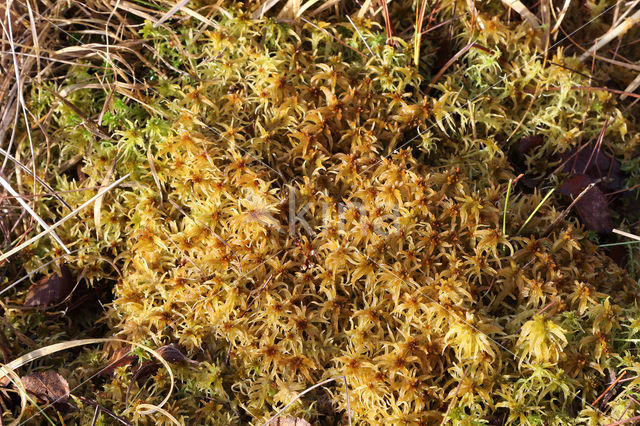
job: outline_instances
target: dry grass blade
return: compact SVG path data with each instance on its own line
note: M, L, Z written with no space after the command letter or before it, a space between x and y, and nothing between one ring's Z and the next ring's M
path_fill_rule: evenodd
M562 9L558 15L556 22L553 28L550 33L550 34L554 34L559 30L562 23L565 17L571 3L571 0L565 0L565 2Z
M19 279L14 282L0 291L0 295L5 293L23 281L38 273L41 270L54 263L58 260L66 256L66 254L57 257L50 261L42 265L26 275ZM78 253L79 249L78 249L71 252L70 254Z
M277 22L283 19L292 19L296 17L300 7L300 0L287 0L287 1L279 13L276 18Z
M298 17L300 16L307 10L312 6L319 2L321 0L310 0L305 3L305 4L300 6L295 16Z
M184 424L180 422L175 418L175 417L166 410L158 406L150 404L143 403L138 405L138 409L142 409L146 410L150 412L158 412L168 418L171 422L172 423L178 426L182 426Z
M21 168L27 172L33 177L46 189L50 192L50 194L60 201L61 203L71 211L72 209L70 205L66 201L60 197L60 195L36 174L33 174L33 171L24 165L20 162L12 155L5 151L4 149L0 148L0 154L4 155L8 159L9 159Z
M43 219L36 213L12 187L1 175L0 178L0 183L18 202L36 221L45 231L51 232L52 236L57 243L64 249L67 254L71 254L69 250L56 233L49 229L49 227Z
M393 28L392 26L388 8L387 1L388 0L380 0L382 5L383 15L385 23L385 30L388 44L393 45Z
M343 0L329 0L327 1L326 1L320 6L312 12L307 15L307 16L312 17L321 13L331 7Z
M613 229L612 232L626 237L632 239L639 241L640 241L640 236L616 229Z
M624 91L630 93L635 91L640 85L640 74L638 74L630 84L626 87ZM621 101L622 100L626 99L629 95L625 94L620 97Z
M373 57L374 56L375 56L369 45L365 39L362 34L354 23L349 16L346 16L346 17L357 33L367 48Z
M333 378L327 379L323 381L312 386L300 393L284 407L268 420L264 424L264 426L269 426L273 420L280 416L290 406L296 401L304 395L314 389L333 381L343 380L344 382L347 398L347 404L348 424L351 426L352 422L349 397L348 384L345 376L340 376Z
M88 117L77 107L66 99L54 91L46 89L51 93L60 101L69 108L82 119L82 123L84 127L96 136L103 139L111 140L111 137L105 133Z
M152 10L143 8L136 4L124 1L111 0L110 4L139 17L154 23L158 20L148 13L147 12Z
M13 426L22 424L19 422L24 415L27 403L30 399L22 382L17 374L12 370L7 370L5 365L0 364L0 371L6 371L5 377L7 375L10 381L16 388L20 397L20 402L21 408L20 412L17 418L10 424Z
M9 43L14 71L17 91L17 100L21 110L22 110L26 132L29 143L29 147L31 155L33 175L36 175L36 167L32 136L27 111L27 107L24 98L24 92L22 74L19 70L25 71L25 63L19 65L16 46L13 39L13 35L10 12L11 10L12 1L8 1L6 4L6 15L8 24L6 28L2 25L3 31L7 37ZM14 121L14 132L18 121ZM33 187L34 195L36 190L36 184ZM18 111L16 108L16 120L18 116Z
M622 2L618 0L615 5L614 18L612 26L616 26L621 23L623 19L625 19L628 15L640 2L640 0L634 0L626 4L627 8L622 14L618 16L620 6Z
M10 250L0 255L0 262L4 261L17 252L30 245L49 233L54 229L58 227L72 217L92 203L99 197L129 177L129 174L127 174L99 192L93 197L84 203L66 216L64 217L46 230L40 233Z
M540 27L540 22L536 16L519 0L502 0L502 3L506 6L512 9L521 16L529 22L532 27L536 28ZM543 0L543 4L544 2L547 0Z
M261 4L259 5L252 15L253 20L254 19L261 19L263 18L265 13L268 11L280 1L281 0L266 0Z
M640 23L640 10L638 10L630 17L626 19L618 25L611 29L603 36L589 49L581 55L580 59L583 61L592 56L593 54L616 38L622 36L637 24Z
M99 241L100 238L101 216L101 211L102 203L105 194L104 193L99 197L97 198L94 207L94 219L96 236ZM107 186L114 172L117 160L117 156L111 164L100 186Z
M418 1L417 6L421 6L419 12L416 16L415 30L414 39L414 65L418 66L419 64L420 46L421 42L422 28L426 11L427 0L422 0L422 2Z
M191 17L202 22L203 23L208 26L217 29L219 28L219 25L213 21L199 13L193 10L186 7L182 7L180 10Z
M169 19L183 7L191 0L181 0L174 6L154 24L154 28L160 25Z
M541 0L540 5L540 11L542 18L542 23L543 27L544 35L543 45L545 49L545 58L548 51L549 41L550 37L551 21L551 9L552 7L551 0Z
M359 10L356 16L359 20L363 19L365 15L369 12L372 6L372 0L365 0Z
M168 372L170 377L170 386L167 394L163 400L158 405L142 404L135 409L137 413L145 415L160 411L164 405L168 402L175 385L175 381L173 372L168 362L158 353L147 346L138 343L116 338L94 338L76 340L50 345L43 348L37 349L19 357L5 365L0 366L0 379L15 374L14 370L31 362L49 355L72 348L100 343L117 342L135 346L148 352L161 363ZM87 381L85 381L70 391L73 391Z

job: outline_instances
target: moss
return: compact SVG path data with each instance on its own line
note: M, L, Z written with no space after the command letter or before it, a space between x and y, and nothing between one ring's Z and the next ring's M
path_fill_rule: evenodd
M344 375L349 383L351 414L359 424L428 424L442 420L446 412L455 423L485 420L504 409L508 423L562 423L599 395L605 370L637 363L616 340L635 329L624 310L635 298L633 281L594 245L580 226L566 217L543 238L560 213L558 201L546 203L531 217L547 190L512 194L503 219L507 181L515 176L507 157L513 141L530 134L543 134L545 145L527 165L531 173L546 170L550 157L598 134L608 116L613 118L606 132L616 153L630 159L638 150L629 123L609 93L574 90L586 78L555 63L581 70L585 67L559 49L547 61L537 48L539 39L527 26L481 15L485 30L474 34L481 49L470 49L462 71L446 73L427 95L422 74L411 65L412 51L400 39L394 47L383 44L379 26L366 22L359 29L369 48L349 24L289 27L268 20L252 21L238 11L214 30L195 34L186 27L178 39L147 23L141 33L160 55L151 59L173 65L165 77L154 75L139 94L123 91L114 94L102 122L112 139L96 140L75 115L51 98L40 99L42 109L53 108L51 135L59 157L57 191L104 185L104 177L131 174L127 184L105 195L98 227L92 210L63 225L57 235L79 252L66 259L89 283L115 277L114 298L103 319L115 336L156 346L177 342L201 365L177 368L178 387L168 411L187 423L225 424L264 421L300 392L325 379ZM124 402L132 374L123 368L112 378L85 391L99 391L99 403L136 421L145 422L133 409L142 402L159 401L169 385L166 373L160 370L146 383L134 383L131 404ZM315 421L344 420L348 399L339 380L301 398L288 412ZM86 112L99 113L105 100L104 93L87 88L68 91L67 99ZM36 249L43 255L23 258L28 271L61 254L42 239ZM81 157L83 181L59 168L76 155ZM67 86L96 77L86 69L74 66L69 72ZM76 207L95 194L95 189L67 193L66 202ZM38 204L39 213L48 219L64 213L46 202ZM374 57L363 57L339 43L329 33L361 52L373 51ZM469 25L459 26L455 37L470 39ZM94 414L88 407L74 416L85 420Z

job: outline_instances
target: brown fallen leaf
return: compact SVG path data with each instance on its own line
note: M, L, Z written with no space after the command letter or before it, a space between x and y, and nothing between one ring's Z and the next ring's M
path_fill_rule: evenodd
M616 191L622 188L624 182L624 178L619 161L603 151L602 149L598 150L595 142L592 142L580 150L580 148L575 148L562 154L561 158L564 164L563 171L576 174L583 174L593 179L597 179L601 178L603 181L599 186L606 191Z
M56 274L42 279L36 284L31 287L25 299L24 306L35 307L51 305L59 303L65 300L73 290L74 282L72 275L69 269L64 264L61 268L62 276Z
M49 370L40 372L34 372L20 378L26 391L34 395L39 399L51 403L65 403L69 400L70 392L69 385L65 378L56 372Z
M291 417L289 416L287 417L278 417L269 423L270 426L312 426L309 422L303 419Z
M544 140L541 135L534 135L532 136L528 136L521 139L518 145L518 153L520 157L523 162L525 160L527 155L531 155L532 151L537 148L543 145Z
M190 359L183 354L178 346L174 344L163 346L157 349L156 352L165 360L170 363L186 362L197 366L198 362Z
M101 369L101 374L112 376L114 375L116 369L123 366L128 366L136 362L138 358L135 354L130 354L131 350L132 349L128 346L117 349L110 358L107 366L102 370Z
M607 199L601 189L596 186L594 186L579 199L575 204L575 209L579 217L588 229L600 233L610 233L613 227L608 209ZM583 174L575 174L566 179L560 189L561 193L569 198L574 199L579 196L584 189L594 181L591 178Z

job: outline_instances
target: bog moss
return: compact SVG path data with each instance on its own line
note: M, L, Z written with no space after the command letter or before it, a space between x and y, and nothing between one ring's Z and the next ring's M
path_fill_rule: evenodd
M50 114L49 136L56 163L45 172L56 176L55 190L66 191L100 186L128 173L131 178L105 196L100 211L86 210L57 233L75 253L66 257L67 265L89 284L113 279L113 298L100 322L115 336L154 346L177 343L200 365L176 365L178 388L167 410L187 424L262 423L302 391L328 378L346 377L350 400L340 379L308 393L289 408L287 413L315 422L346 421L348 406L355 424L429 424L446 420L461 424L486 423L498 418L513 424L589 422L599 414L633 416L640 409L622 396L595 409L589 406L604 389L609 370L636 372L639 363L632 349L639 330L635 282L592 242L576 219L564 216L552 227L564 206L555 196L536 209L555 181L531 192L515 189L505 210L507 183L515 177L508 155L515 141L532 134L543 136L544 146L526 161L528 173L543 173L553 156L598 135L607 119L606 135L617 157L631 160L639 150L635 124L620 110L612 93L574 89L588 85L585 66L558 48L549 58L539 51L540 35L521 22L508 23L482 12L476 21L484 30L476 32L465 14L453 37L477 44L428 91L429 71L414 68L412 44L398 39L393 47L385 43L384 29L372 22L347 23L287 25L230 10L217 29L198 32L186 25L176 33L146 23L140 37L156 51L142 71L128 67L110 93L86 85L102 73L81 65L71 67L59 91L88 116L99 116L109 138L99 138L71 108L35 88L30 103L37 114ZM134 421L150 422L134 412L139 403L160 401L169 381L162 369L145 381L132 380L130 368L120 367L113 377L80 388L111 410ZM21 256L28 271L63 253L46 238ZM96 189L65 193L65 200L75 208L95 194ZM422 48L425 67L434 68L436 41L426 40ZM53 202L37 203L41 217L52 219L63 213ZM32 315L8 309L13 321L33 330ZM83 423L93 417L93 408L83 406L74 417ZM97 364L94 350L74 361L85 366ZM77 382L89 375L88 367L67 372ZM105 359L119 348L108 346L98 351ZM22 175L22 185L30 191L30 176Z

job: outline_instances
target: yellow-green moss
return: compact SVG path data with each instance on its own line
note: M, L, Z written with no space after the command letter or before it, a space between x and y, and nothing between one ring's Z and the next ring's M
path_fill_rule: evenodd
M85 181L59 173L57 191L101 185L111 166L114 178L130 173L128 182L105 196L98 228L91 210L64 225L57 234L81 253L66 257L68 264L89 281L117 278L105 321L116 336L157 346L178 342L201 366L175 367L179 384L168 411L188 424L262 423L302 391L323 380L344 375L349 383L351 415L357 424L430 424L448 418L463 423L485 420L504 409L509 423L560 423L573 417L600 393L606 368L638 368L615 339L634 338L637 328L623 309L635 300L633 282L591 243L577 224L566 218L545 238L541 236L560 214L553 202L545 203L519 235L515 235L543 198L540 192L512 194L506 214L506 234L502 233L506 182L514 177L507 156L510 141L533 133L545 136L542 153L529 164L531 170L545 170L547 155L577 146L579 134L586 139L598 134L609 113L612 119L606 132L616 153L627 158L637 153L637 137L609 94L570 89L584 84L585 77L550 62L584 68L559 50L545 63L536 35L526 26L480 15L485 28L474 41L493 53L471 48L459 71L448 72L427 96L421 92L422 76L411 64L411 50L399 39L396 47L386 46L377 25L361 22L360 30L375 56L364 58L310 25L291 27L238 14L220 21L220 29L197 34L185 27L179 48L167 31L146 25L141 34L180 73L166 69L167 77L147 76L150 88L129 97L115 93L103 121L113 140L96 140L66 106L55 106L50 134L61 163L80 154ZM123 416L133 416L135 404L160 398L169 383L161 369L146 386L135 384L132 405L124 405L131 374L123 369L103 385L98 401ZM288 412L311 421L345 420L347 403L343 382L337 381L303 397ZM106 94L92 89L69 90L67 99L90 113L100 113ZM367 55L368 49L350 24L319 25ZM25 259L28 271L62 253L43 239ZM94 77L84 68L73 67L66 87ZM65 194L66 201L76 207L96 193L90 190ZM44 218L56 216L51 203L37 205ZM455 37L469 39L468 25L459 26ZM56 100L36 97L44 110ZM586 125L582 130L584 106L589 100ZM92 409L77 415L91 417Z

